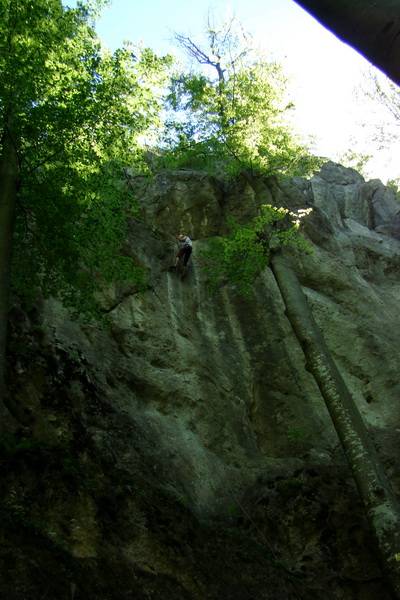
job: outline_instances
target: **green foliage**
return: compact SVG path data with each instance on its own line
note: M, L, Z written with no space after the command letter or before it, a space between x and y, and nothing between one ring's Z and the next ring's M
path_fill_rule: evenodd
M391 187L395 192L398 197L400 197L400 178L396 178L394 179L389 179L387 182L387 186Z
M372 157L372 155L355 152L354 150L349 150L340 157L340 163L349 168L353 168L354 169L361 174L367 179L367 170L368 163Z
M138 145L139 138L158 124L160 107L160 88L167 75L171 57L158 58L150 49L127 46L112 54L102 46L91 26L104 1L82 3L75 9L64 9L59 0L2 0L0 15L0 134L8 131L18 149L20 162L18 209L14 236L13 289L28 300L33 298L39 285L45 295L58 296L68 305L93 316L97 310L94 293L105 282L129 280L144 288L143 275L128 257L121 255L126 216L135 211L135 198L127 187L124 170L129 165L146 174L147 168Z
M37 445L37 441L32 437L18 439L14 434L10 433L1 437L0 442L0 447L2 451L4 451L6 457L15 455L36 449Z
M60 297L66 306L73 307L76 312L94 316L96 309L95 293L104 283L132 281L141 289L145 288L144 273L133 264L131 259L122 255L120 251L124 238L126 215L131 213L134 200L131 194L118 179L120 172L116 165L99 165L99 172L76 174L73 166L61 162L57 165L45 165L42 170L44 176L20 191L21 204L18 212L14 240L13 288L16 293L25 297L26 301L33 301L38 287L46 297Z
M228 235L209 239L206 247L201 253L205 263L204 269L207 273L209 278L209 288L211 293L222 279L237 287L238 292L247 298L251 298L253 294L252 290L257 274L268 265L271 251L281 245L287 245L311 252L311 246L299 233L300 219L311 211L311 209L298 211L297 215L284 208L276 208L270 205L262 205L261 214L244 225L238 224L232 217L227 220Z
M309 434L308 430L301 427L297 427L293 429L288 431L288 435L295 440L299 440L303 438Z
M164 135L164 143L169 149L164 149L159 153L158 160L156 160L156 168L161 169L185 169L202 170L211 175L215 174L217 165L216 158L216 152L212 152L209 141L203 142L194 142L190 138L188 131L184 131L184 126L172 126L173 134L171 134L171 124L166 124ZM174 134L178 135L174 140Z
M242 517L243 517L243 512L235 505L228 505L226 509L227 514L232 520L236 520Z
M279 491L282 498L288 500L294 497L298 497L300 495L307 494L313 490L310 486L304 484L301 477L289 477L282 480Z
M251 224L243 226L230 219L228 221L229 233L226 237L211 238L207 243L209 247L201 252L206 262L205 270L209 278L209 287L212 292L222 277L227 278L230 284L237 286L239 292L246 297L251 297L251 290L255 274L262 270L268 263L268 253Z
M163 140L164 147L169 151L168 163L177 167L187 164L195 165L206 156L211 156L214 169L222 168L232 178L244 169L265 175L278 174L287 176L308 174L321 165L321 160L309 154L308 148L292 130L289 123L289 116L293 105L285 96L286 79L279 64L269 61L252 49L249 39L233 18L219 28L210 25L205 33L208 48L204 49L190 38L177 35L177 41L192 58L202 65L202 72L178 73L173 77L167 102L170 117Z

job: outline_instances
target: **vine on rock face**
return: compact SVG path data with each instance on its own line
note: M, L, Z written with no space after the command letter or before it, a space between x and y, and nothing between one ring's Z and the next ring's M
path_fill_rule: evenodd
M248 299L253 297L253 288L257 274L269 264L270 254L273 249L283 245L287 245L299 248L309 253L313 252L310 243L300 235L300 225L301 219L312 211L312 209L300 209L296 214L282 207L278 208L271 205L262 205L261 214L255 217L248 223L242 225L236 222L232 216L227 219L228 232L226 236L212 238L207 241L207 246L201 253L205 264L204 269L208 275L209 281L209 289L212 293L218 284L224 280L237 287L238 292Z

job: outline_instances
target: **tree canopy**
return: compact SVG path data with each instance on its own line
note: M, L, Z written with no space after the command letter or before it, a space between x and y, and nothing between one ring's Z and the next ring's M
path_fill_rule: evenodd
M160 95L155 90L165 77L170 58L159 58L149 49L126 47L112 54L102 46L90 24L102 3L84 4L73 10L63 8L59 0L2 0L0 18L0 130L3 140L9 135L18 157L18 195L14 241L13 284L18 293L32 290L39 281L42 292L62 297L67 303L89 308L92 302L96 278L87 275L94 270L106 280L130 277L136 272L130 261L119 254L126 215L122 209L134 206L134 199L124 184L123 168L137 164L143 169L137 139L157 121L160 105Z
M192 38L179 34L175 34L176 43L196 62L190 73L176 72L172 80L168 101L170 119L167 123L167 133L164 139L172 153L177 165L192 161L222 165L224 172L234 175L245 169L252 173L293 175L308 173L319 164L318 158L310 156L308 148L295 134L290 125L288 116L293 106L285 95L286 79L280 65L267 59L253 48L250 36L243 31L239 23L232 17L219 26L208 20L204 36L206 42L199 44Z

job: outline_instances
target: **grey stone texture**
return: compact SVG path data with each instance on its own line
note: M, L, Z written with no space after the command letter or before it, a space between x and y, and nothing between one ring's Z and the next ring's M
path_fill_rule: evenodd
M225 233L228 215L243 223L257 215L261 202L244 178L231 183L196 171L174 171L156 175L153 180L136 188L140 213L128 220L124 252L146 270L148 290L142 294L130 285L105 289L100 299L109 319L109 329L70 320L68 311L55 300L43 302L33 317L15 308L11 314L12 341L17 348L9 379L9 429L28 428L38 442L58 449L67 448L79 458L71 465L61 453L61 472L74 477L79 493L51 481L51 502L33 500L27 514L45 536L78 560L98 560L89 596L100 582L106 586L108 564L114 566L127 590L138 589L138 597L244 600L291 598L330 600L390 598L370 549L368 534L357 493L327 411L284 312L284 305L270 268L257 276L251 301L240 296L234 286L224 283L210 296L200 252L208 238ZM393 190L376 181L367 182L355 171L330 162L310 179L266 180L268 190L262 201L292 209L312 208L301 229L314 248L311 255L292 250L288 254L328 345L373 438L395 490L400 493L399 441L400 405L399 357L400 353L400 203ZM243 559L238 548L232 555L210 531L201 534L190 518L237 525L239 515L252 540ZM175 233L187 233L194 241L188 276L184 281L168 270L176 256ZM23 505L23 497L41 498L33 478L8 476L6 502ZM267 565L252 555L261 543L267 562L275 559L299 581L281 579L275 586L263 576ZM85 471L86 488L79 477ZM77 589L85 589L84 578ZM239 540L231 538L232 549Z
M141 221L129 221L125 251L147 270L148 290L144 295L130 289L107 289L102 300L111 320L110 333L72 323L57 302L47 302L44 317L50 339L67 347L78 346L88 364L95 370L103 398L128 421L137 423L149 445L154 470L161 469L163 484L185 497L196 514L216 514L232 493L243 493L264 473L287 468L312 456L328 460L339 451L337 438L316 385L304 366L304 357L285 316L283 303L270 269L258 275L253 300L243 299L230 284L222 285L210 296L199 251L209 238L223 232L228 214L243 222L252 218L260 207L256 196L244 179L228 184L199 172L177 171L156 175L139 197ZM400 418L399 391L399 297L400 241L397 235L400 205L393 191L376 181L366 183L357 172L329 162L310 180L266 181L273 204L293 209L313 207L313 212L305 219L304 234L313 242L313 255L292 251L290 257L330 349L367 425L379 441L389 431L398 433ZM176 253L173 233L186 232L193 240L194 250L185 282L168 271ZM102 446L110 444L108 423L97 423L96 441ZM129 460L129 444L123 449L123 460Z

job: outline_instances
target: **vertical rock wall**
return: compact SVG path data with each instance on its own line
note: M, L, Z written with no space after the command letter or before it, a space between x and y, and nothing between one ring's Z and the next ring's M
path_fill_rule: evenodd
M284 313L284 306L270 269L266 269L255 281L254 299L245 300L227 283L210 296L199 253L209 237L224 233L228 214L245 223L257 214L261 201L243 179L230 184L196 172L177 171L161 174L139 191L140 220L128 222L125 252L148 271L148 290L144 295L129 287L106 290L101 301L110 318L110 330L71 322L66 311L55 301L46 302L38 317L42 333L36 335L40 359L17 363L9 402L13 418L32 430L38 441L72 443L81 430L92 451L78 450L87 462L94 449L111 468L145 479L174 497L199 519L226 519L232 506L258 522L257 531L272 543L276 553L292 571L304 574L316 594L319 574L327 581L335 580L331 598L347 598L349 581L364 582L364 600L373 599L379 574L366 546L365 525L356 510L358 498L326 409L311 375L304 369L304 358ZM399 334L400 207L394 192L377 181L366 183L357 172L329 163L310 180L267 181L271 204L293 208L313 207L303 229L315 249L311 256L292 251L290 256L319 325L379 449L396 491L400 482L397 457L399 436ZM128 540L121 545L128 563L150 562L185 587L190 598L214 598L176 574L173 568L155 556L153 547ZM195 243L187 279L183 281L167 270L175 255L174 233L188 233ZM96 556L101 534L96 525L96 506L86 500L90 515L87 536L72 543L73 552ZM14 332L21 331L21 316L14 313ZM320 569L328 555L338 567ZM53 531L66 542L55 515ZM347 533L340 537L337 532L341 525ZM44 348L49 358L42 362Z
M213 296L209 293L199 251L209 237L224 231L227 214L243 222L255 216L260 202L244 180L230 186L201 174L193 172L172 172L155 177L140 199L143 222L130 222L125 250L148 271L149 291L143 295L126 290L110 291L104 301L112 322L110 336L93 329L88 336L48 312L46 321L66 343L79 343L86 358L102 376L107 401L141 426L154 445L153 461L167 474L165 483L185 496L195 511L212 515L233 492L248 488L261 474L286 467L313 456L327 458L338 452L338 442L317 387L304 366L304 358L284 313L284 306L269 268L256 280L253 300L243 299L230 284L221 286ZM400 243L399 206L393 191L378 182L365 183L357 172L329 163L309 181L298 178L281 183L268 181L272 203L290 208L313 207L304 229L315 249L312 255L292 252L292 261L331 351L365 419L382 444L397 433L399 418L399 287ZM167 270L175 255L174 233L185 232L195 241L188 278L183 282Z
M199 250L209 237L224 231L227 214L243 222L255 216L260 202L244 180L230 186L196 172L177 172L160 174L147 186L140 199L143 222L130 222L125 250L148 271L149 290L144 296L132 290L109 290L103 301L110 314L111 328L109 335L94 328L80 328L51 311L60 309L56 303L50 304L45 315L46 325L63 344L78 345L89 364L95 368L107 402L138 424L154 445L152 459L166 475L165 484L186 497L195 511L208 514L218 511L229 495L249 487L264 471L279 470L311 456L331 457L338 449L337 439L315 383L304 368L304 358L284 314L283 304L269 268L258 276L253 300L243 299L231 285L221 286L213 296L209 294ZM376 181L366 184L358 173L330 163L309 181L298 178L281 183L268 181L272 203L292 208L313 207L304 230L315 246L313 255L292 253L292 260L323 333L368 425L386 438L395 435L399 418L398 343L399 252L397 202L393 192ZM184 282L167 271L175 256L174 233L184 231L195 241L188 279ZM108 434L106 423L99 436Z

